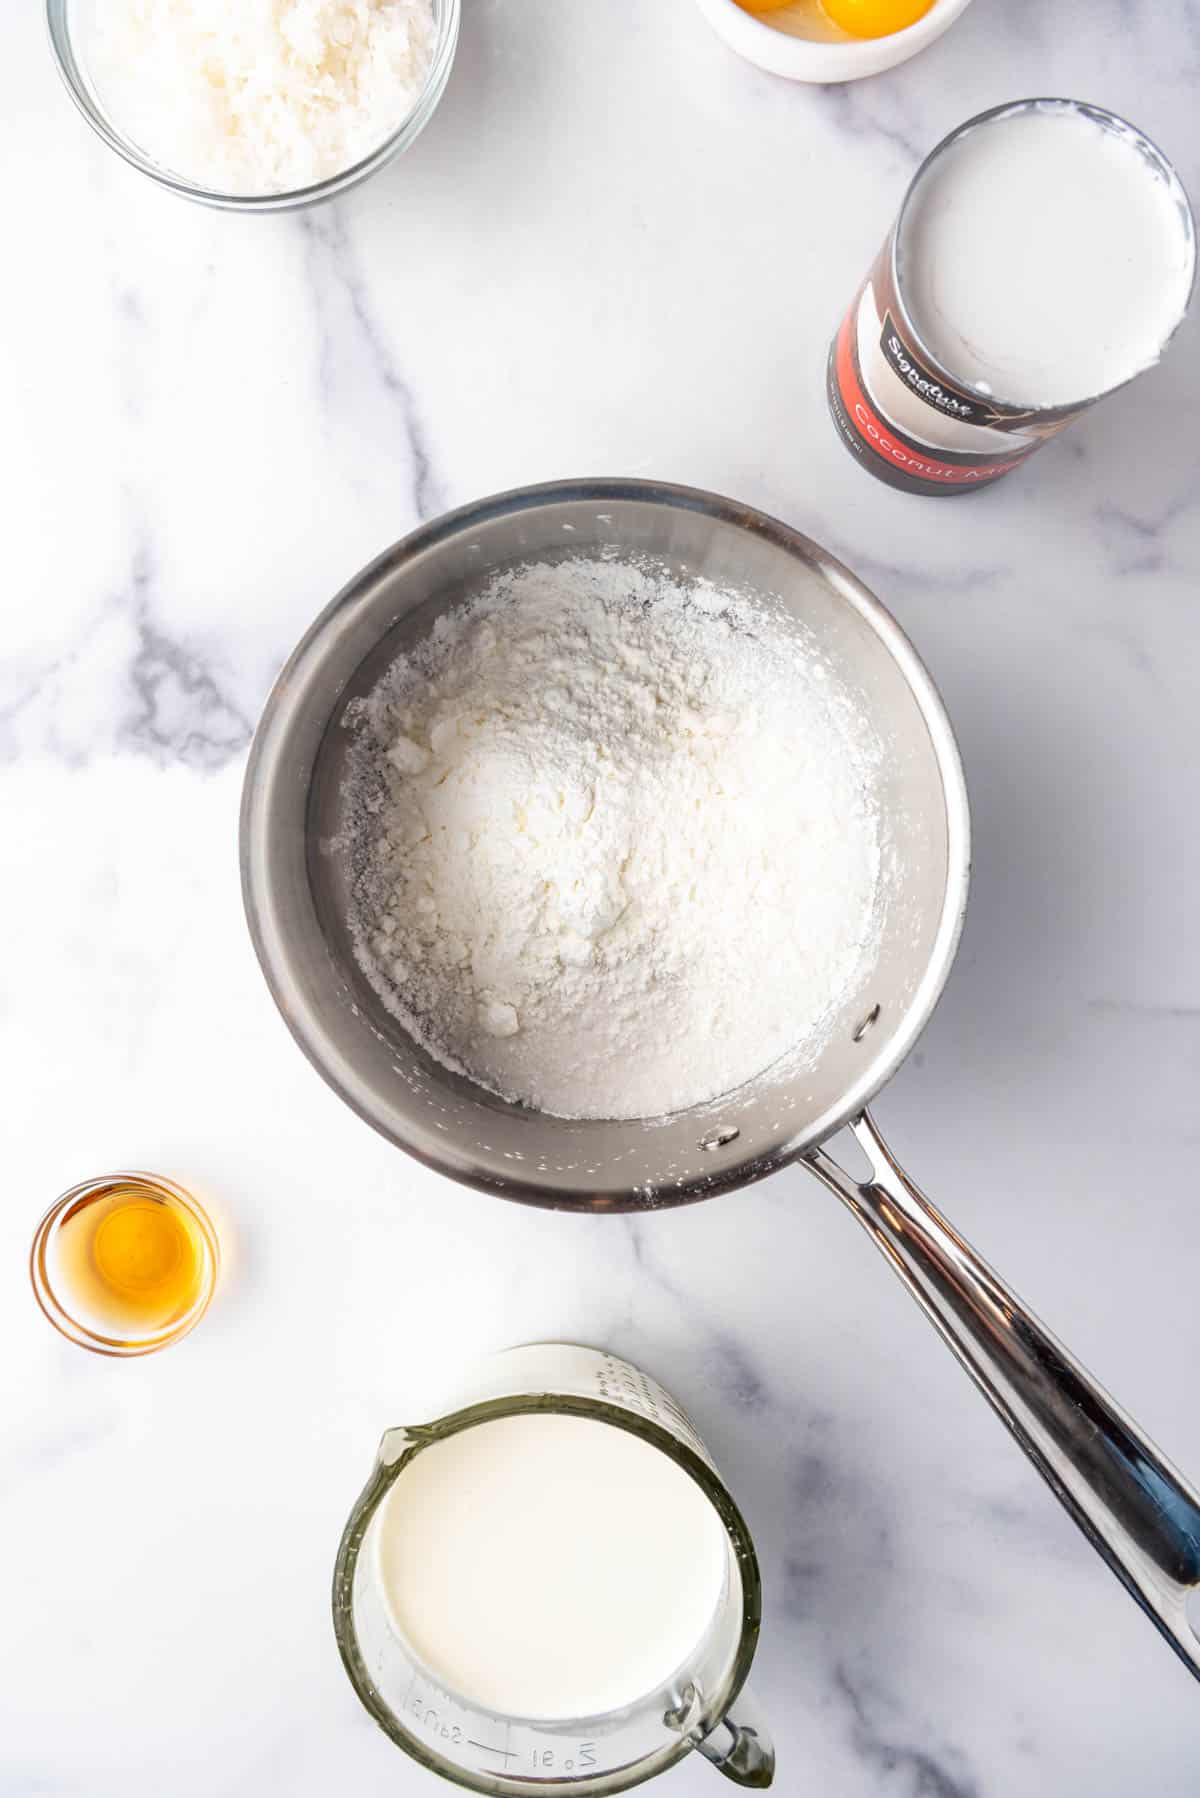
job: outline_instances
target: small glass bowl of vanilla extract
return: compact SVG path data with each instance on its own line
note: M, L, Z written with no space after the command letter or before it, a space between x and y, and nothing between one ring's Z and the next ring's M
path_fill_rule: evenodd
M62 1195L42 1218L32 1245L30 1269L35 1296L45 1315L72 1343L112 1357L149 1354L179 1340L193 1328L206 1310L215 1286L219 1264L219 1239L205 1211L189 1193L167 1178L140 1172L118 1172L80 1183Z

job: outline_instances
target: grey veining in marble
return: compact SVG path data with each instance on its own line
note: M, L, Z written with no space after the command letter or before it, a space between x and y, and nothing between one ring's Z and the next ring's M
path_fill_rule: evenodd
M315 613L369 557L439 510L527 480L642 473L716 488L783 516L846 559L899 615L940 683L962 744L975 816L977 871L962 953L937 1017L880 1104L880 1122L917 1178L1185 1467L1200 1475L1200 1217L1194 1168L1200 1074L1199 325L1188 322L1164 366L1096 410L995 493L943 507L868 483L836 441L823 402L824 349L924 150L970 112L1028 92L1072 93L1125 112L1152 134L1200 194L1200 17L1190 0L978 0L924 57L855 89L812 91L767 78L727 53L689 0L465 0L461 51L441 109L411 154L323 212L247 220L203 212L154 191L88 135L58 86L35 7L9 9L0 82L8 254L0 297L6 576L0 611L0 1028L8 1157L0 1216L0 1516L9 1553L0 1648L0 1798L369 1798L434 1790L362 1715L338 1665L326 1605L335 1542L384 1426L418 1417L431 1366L539 1335L608 1342L658 1374L693 1411L750 1520L763 1558L767 1615L754 1682L775 1726L786 1798L1193 1798L1200 1780L1200 1694L1074 1531L854 1225L797 1169L715 1204L622 1221L529 1213L444 1184L376 1140L323 1087L291 1044L260 983L239 910L235 822L246 743L277 667ZM147 1361L112 1365L59 1343L31 1303L24 1260L39 1211L72 1181L122 1164L162 1168L210 1202L230 1252L219 1302L188 1344ZM661 1781L678 1798L717 1790L698 1759Z

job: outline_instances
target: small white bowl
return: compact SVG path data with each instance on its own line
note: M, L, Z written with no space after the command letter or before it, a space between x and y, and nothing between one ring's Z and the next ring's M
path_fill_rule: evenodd
M798 36L771 24L767 15L757 17L744 10L735 0L697 0L698 5L716 32L740 55L768 72L791 79L815 83L839 83L878 74L911 58L934 42L964 11L971 0L935 0L927 13L909 27L883 37L832 41Z

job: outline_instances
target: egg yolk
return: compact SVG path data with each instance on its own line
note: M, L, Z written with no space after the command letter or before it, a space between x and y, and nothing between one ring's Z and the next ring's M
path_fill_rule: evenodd
M934 0L820 0L824 10L835 24L853 37L872 38L888 35L911 26L929 11Z

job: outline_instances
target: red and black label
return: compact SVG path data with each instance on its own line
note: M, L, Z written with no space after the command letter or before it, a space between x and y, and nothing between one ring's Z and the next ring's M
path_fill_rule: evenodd
M951 386L924 365L907 345L891 315L888 311L884 316L880 345L883 356L910 391L941 415L962 423L989 426L995 424L999 415L983 402Z
M880 479L904 490L928 495L968 492L997 480L1017 466L1082 410L1078 408L1022 410L988 398L934 368L907 323L897 287L889 238L857 296L830 350L827 386L831 411L840 436L861 464Z
M1038 445L1034 442L1004 454L932 448L889 421L869 395L862 378L854 335L858 300L841 327L830 352L827 383L830 407L838 430L851 452L877 477L903 490L926 494L966 492L997 479L1026 459Z

